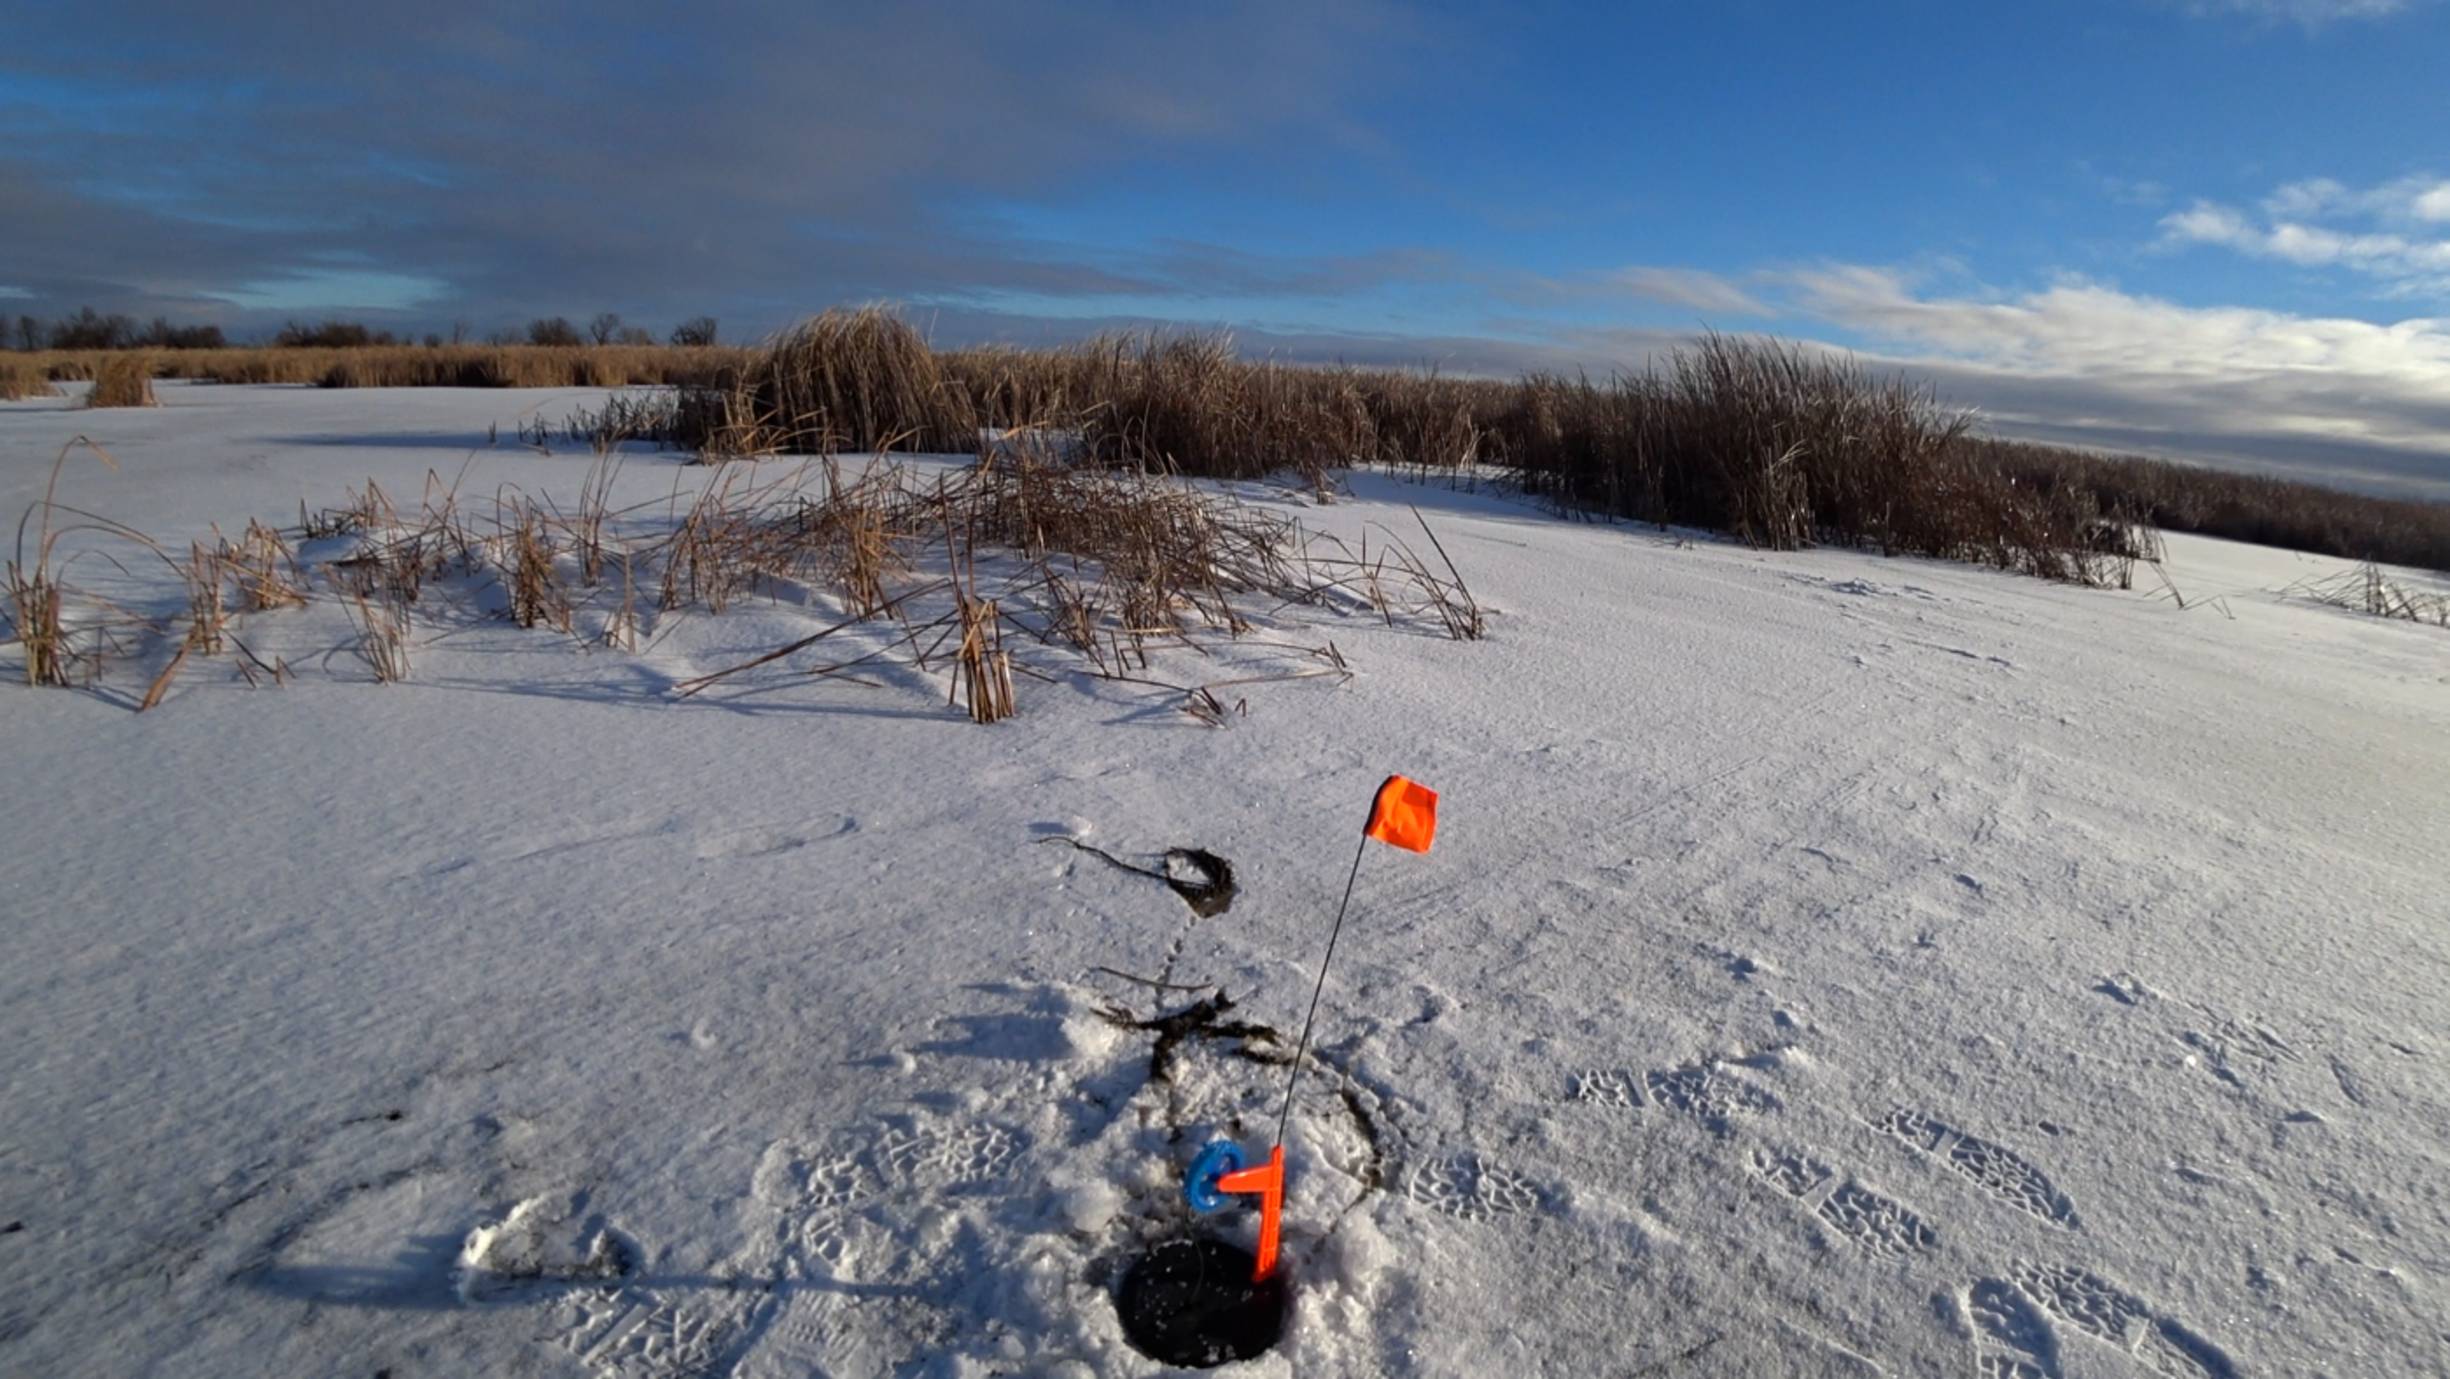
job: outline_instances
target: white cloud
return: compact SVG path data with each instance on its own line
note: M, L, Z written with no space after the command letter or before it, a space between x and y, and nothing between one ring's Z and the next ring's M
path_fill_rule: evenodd
M2316 178L2285 184L2264 200L2263 207L2270 216L2285 218L2308 218L2325 214L2348 199L2351 194L2343 184L2328 178Z
M2332 178L2312 178L2282 185L2263 201L2262 208L2274 219L2335 219L2361 217L2391 224L2450 219L2450 180L2419 173L2363 189L2352 188Z
M2245 217L2233 209L2199 199L2190 209L2164 217L2160 224L2166 236L2185 241L2238 247L2256 240L2258 232Z
M2415 175L2367 189L2355 189L2329 178L2287 183L2262 201L2260 219L2220 203L2201 200L2160 220L2164 246L2214 245L2248 255L2316 268L2341 267L2379 280L2387 297L2450 296L2450 238L2441 237L2440 224L2450 220L2450 180Z

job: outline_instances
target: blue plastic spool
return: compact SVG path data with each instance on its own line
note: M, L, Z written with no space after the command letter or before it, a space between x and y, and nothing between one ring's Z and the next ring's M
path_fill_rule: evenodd
M1187 1202L1196 1211L1204 1214L1219 1211L1232 1203L1233 1198L1219 1189L1219 1182L1225 1175L1246 1168L1247 1161L1242 1150L1233 1141L1219 1140L1206 1145L1194 1159L1185 1180L1184 1191Z

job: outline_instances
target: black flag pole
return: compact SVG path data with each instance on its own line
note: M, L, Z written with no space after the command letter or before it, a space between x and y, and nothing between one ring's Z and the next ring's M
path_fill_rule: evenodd
M1358 875L1358 870L1368 845L1369 836L1366 829L1357 850L1316 982L1313 996L1289 1071L1288 1084L1275 1143L1281 1147L1284 1142L1299 1076L1332 959Z

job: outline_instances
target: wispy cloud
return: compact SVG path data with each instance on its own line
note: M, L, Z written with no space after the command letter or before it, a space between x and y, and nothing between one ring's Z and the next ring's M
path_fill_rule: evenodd
M2294 22L2310 30L2338 21L2385 18L2411 9L2422 0L2192 0L2188 8L2198 16L2241 16L2268 21Z
M2450 222L2450 179L2428 174L2414 174L2368 188L2353 188L2332 178L2312 178L2284 184L2263 200L2262 209L2275 218L2314 219L2364 218L2389 223Z
M2366 189L2353 188L2328 178L2287 183L2264 199L2256 213L2204 199L2160 221L2164 246L2209 245L2310 268L2342 268L2375 278L2389 296L2450 296L2450 180L2417 175Z
M1762 317L1775 314L1773 309L1723 275L1696 269L1653 266L1628 266L1605 275L1606 282L1640 298L1720 315Z

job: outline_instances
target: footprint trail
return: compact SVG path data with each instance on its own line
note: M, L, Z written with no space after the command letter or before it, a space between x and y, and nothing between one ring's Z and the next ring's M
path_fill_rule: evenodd
M1923 1153L1932 1156L1992 1196L2056 1226L2075 1231L2080 1226L2072 1201L2055 1187L2044 1173L2017 1153L1997 1143L1967 1134L1928 1114L1900 1107L1872 1123Z
M1912 1209L1848 1177L1842 1178L1832 1167L1798 1151L1755 1146L1747 1154L1746 1168L1755 1178L1793 1200L1846 1241L1870 1253L1899 1259L1931 1250L1937 1245L1937 1232Z

